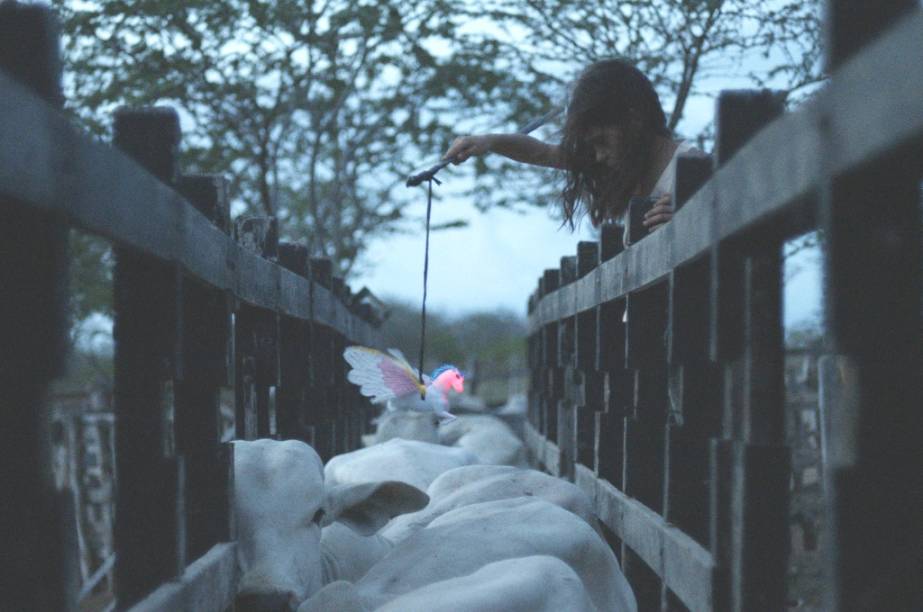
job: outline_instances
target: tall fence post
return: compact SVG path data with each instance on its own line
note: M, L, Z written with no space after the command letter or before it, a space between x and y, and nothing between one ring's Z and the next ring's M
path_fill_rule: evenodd
M715 368L708 358L709 290L709 259L705 257L672 271L669 278L667 359L668 365L669 417L665 450L668 454L669 478L665 480L664 505L664 518L677 525L704 546L709 546L708 523L709 439L720 434L720 394L716 393L717 379ZM676 208L680 209L712 172L712 162L708 158L679 156L677 163L673 199Z
M337 434L335 420L335 383L333 370L343 360L342 355L335 354L334 339L335 332L326 326L315 324L312 328L311 373L311 399L315 436L315 449L325 462L337 453L336 438ZM332 261L325 258L311 258L312 282L330 291L332 300Z
M830 171L820 192L818 216L827 246L825 265L825 311L832 350L840 354L838 374L849 379L855 396L848 399L854 410L830 406L840 414L828 416L854 436L837 450L838 464L831 467L832 521L831 573L835 587L830 609L845 610L911 609L923 600L920 576L920 500L923 495L923 475L919 460L921 428L920 399L923 395L923 327L921 323L921 296L923 289L921 266L920 138L901 146L846 174L834 177ZM827 0L827 69L834 70L901 16L919 10L916 0L870 3L842 0ZM838 146L833 130L828 130L827 146L831 151ZM822 125L829 125L829 117L821 116Z
M126 607L137 601L161 583L181 573L185 562L182 501L184 473L182 458L175 455L171 417L173 406L172 379L183 377L178 349L181 341L181 277L177 267L126 247L116 246L113 282L115 318L113 332L115 343L114 405L116 418L116 459L118 486L115 532L116 552L116 584L118 605ZM161 108L122 109L115 112L114 144L166 184L174 185L178 175L179 120L173 109Z
M279 347L280 363L280 385L276 398L278 433L282 439L299 439L311 444L314 432L308 430L304 423L303 416L309 372L309 354L312 348L309 343L308 328L309 323L288 317L280 317ZM282 241L279 245L279 263L292 272L310 281L309 257L307 246Z
M540 417L539 398L535 382L538 380L538 371L540 357L539 350L538 335L534 331L529 333L526 340L527 362L527 367L529 375L529 381L527 389L527 420L537 432L542 433L542 425ZM532 316L535 310L537 302L537 289L530 294L527 303L527 316Z
M604 412L603 397L603 375L596 367L596 359L598 336L596 310L593 308L578 314L576 318L575 343L575 364L583 379L582 404L577 407L577 461L591 470L595 470L596 426L597 414ZM597 242L580 241L577 247L577 278L582 279L592 272L599 262L599 250ZM594 304L599 302L600 286L597 282L594 287Z
M561 374L562 385L557 402L557 423L558 429L556 441L560 452L558 476L573 481L576 460L577 442L576 406L584 402L580 397L583 387L583 382L579 372L574 368L575 336L575 317L568 317L558 322L558 335L556 364ZM577 262L575 256L561 257L560 278L562 287L573 283L577 276Z
M558 402L563 392L563 372L558 366L558 360L559 322L553 322L544 326L542 332L543 344L542 361L543 371L542 382L545 400L543 409L545 416L547 432L545 437L549 440L558 441L559 418ZM541 280L541 295L544 296L554 291L560 286L561 276L559 269L546 269ZM554 465L545 465L553 475L559 475L560 465L560 456L555 458ZM547 454L545 460L547 462Z
M186 528L188 557L193 560L206 553L211 546L229 538L228 507L231 502L227 477L227 466L222 463L220 446L220 390L229 378L228 353L231 324L229 301L222 291L188 280L184 283L182 318L184 322L182 339L183 365L183 378L175 383L175 432L177 452L184 456L186 469ZM230 219L226 180L218 175L186 175L179 180L178 189L192 205L226 235L230 235Z
M723 438L714 441L712 461L712 549L717 569L715 603L716 609L743 610L772 610L784 608L786 556L789 536L787 524L789 459L784 443L782 380L783 351L781 319L781 238L770 234L717 241L711 252L712 277L710 343L712 357L723 366L724 382ZM722 91L717 108L716 164L727 162L755 133L782 113L783 101L776 93L765 91Z
M659 514L663 511L663 484L666 477L664 460L666 443L664 436L667 420L667 387L665 338L667 318L667 286L661 284L628 294L626 301L627 326L625 340L625 366L634 376L634 395L624 422L625 431L623 452L624 474L623 491ZM627 576L633 585L640 609L660 609L664 594L658 576L633 552L623 548L623 563ZM634 245L647 236L648 229L634 225L630 220L642 218L629 209L629 242ZM630 203L631 210L640 203L636 200Z
M633 390L629 390L629 376L625 366L625 327L623 322L624 300L603 303L595 308L597 338L595 364L596 370L603 373L603 411L596 416L595 473L621 489L623 485L623 470L624 422L626 407L633 396ZM623 250L623 226L611 224L601 226L598 257L600 265L610 260ZM606 279L601 278L599 283L604 283Z
M27 208L0 196L3 220L0 224L0 284L5 291L0 322L0 384L4 390L0 404L3 421L0 434L4 457L0 465L0 479L4 484L0 510L3 585L0 589L0 599L9 609L76 610L79 575L74 504L70 491L56 491L51 466L51 440L46 393L52 379L62 374L67 353L67 294L68 238L67 227L52 215ZM44 7L9 2L0 4L0 68L54 106L61 107L59 40L59 27L51 11Z
M716 377L708 356L708 331L709 263L707 257L672 270L668 279L668 302L667 325L668 411L664 437L663 518L681 528L703 546L708 546L708 517L709 439L719 434L720 415L718 394L714 393ZM712 160L696 156L678 156L676 168L673 196L674 207L679 210L711 174ZM663 584L661 590L661 609L680 609L676 598Z
M276 419L270 389L278 386L279 361L278 342L278 313L241 303L235 321L236 378L237 418L238 438L250 439L274 436L276 432ZM271 261L276 261L278 250L278 226L275 217L249 217L236 219L235 238L241 246Z

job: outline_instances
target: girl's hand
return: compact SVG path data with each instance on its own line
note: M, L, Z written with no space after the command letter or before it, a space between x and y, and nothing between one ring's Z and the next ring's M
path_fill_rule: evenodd
M664 195L656 201L650 210L645 214L642 222L645 227L647 227L649 232L656 230L664 224L671 220L674 211L670 203L671 199L671 195Z
M451 160L453 164L457 165L465 161L472 156L480 156L489 152L491 141L489 135L474 135L456 138L443 157L443 160Z

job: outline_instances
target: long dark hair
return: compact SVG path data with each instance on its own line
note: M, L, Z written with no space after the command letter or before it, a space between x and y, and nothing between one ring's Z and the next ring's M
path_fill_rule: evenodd
M571 93L560 148L565 169L565 183L562 194L564 222L573 228L576 216L584 209L594 226L622 214L628 200L649 169L654 155L655 136L670 136L664 112L657 94L648 78L630 63L620 59L608 59L594 62L582 72ZM594 148L586 139L592 128L616 126L620 131L620 153L614 167L596 162Z

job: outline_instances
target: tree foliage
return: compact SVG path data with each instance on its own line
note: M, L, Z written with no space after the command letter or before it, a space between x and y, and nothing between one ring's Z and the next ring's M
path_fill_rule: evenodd
M119 105L170 104L177 107L186 125L184 163L198 172L227 173L238 208L257 214L278 215L283 235L306 242L314 255L329 257L347 274L370 238L399 229L407 199L420 194L403 189L402 182L421 154L438 149L450 135L453 118L439 111L436 101L459 72L459 65L436 55L435 50L453 38L456 26L448 3L438 0L400 3L389 0L340 1L240 0L178 2L174 0L101 0L92 4L62 0L56 2L64 24L69 109L83 125L100 136L106 135L112 110Z

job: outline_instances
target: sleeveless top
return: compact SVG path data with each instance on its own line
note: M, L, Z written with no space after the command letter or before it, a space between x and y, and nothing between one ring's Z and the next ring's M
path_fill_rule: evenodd
M665 168L656 182L654 187L648 196L659 198L665 195L671 195L673 190L675 176L676 160L679 155L685 153L690 153L699 156L707 156L708 155L696 147L692 142L683 140L679 142L676 150ZM625 238L627 243L628 208L627 207L616 222L622 225L625 229Z
M690 141L681 141L666 167L659 178L650 194L653 197L660 197L664 195L672 194L675 176L676 161L678 156L684 153L688 153L700 156L706 156L706 154L699 149Z
M696 147L689 141L681 141L669 162L658 179L653 189L649 195L658 198L664 195L672 195L675 178L676 161L678 156L683 153L690 153L699 156L706 156L708 155ZM624 226L623 240L626 245L628 241L628 210L626 209L618 221ZM627 308L623 313L622 322L627 324Z

